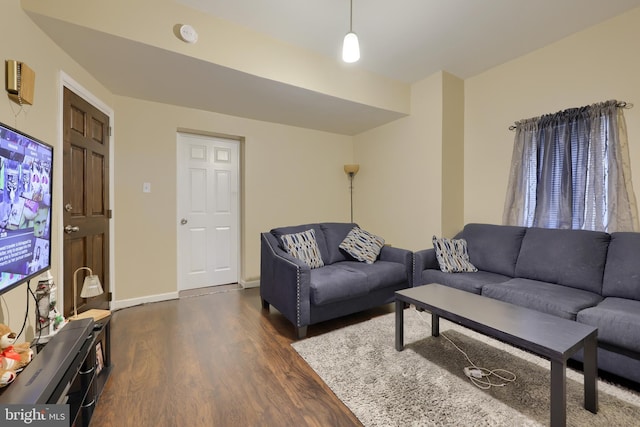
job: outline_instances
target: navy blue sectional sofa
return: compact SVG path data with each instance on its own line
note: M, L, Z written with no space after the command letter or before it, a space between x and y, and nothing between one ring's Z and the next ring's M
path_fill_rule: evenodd
M357 260L338 247L347 235L358 224L352 223L319 223L277 228L261 234L261 265L260 292L263 308L268 309L271 304L294 325L297 338L306 337L307 326L393 302L395 290L411 287L413 275L413 253L407 250L389 246L382 247L378 257L371 265ZM324 266L312 269L304 262L292 256L284 250L281 239L283 235L303 232L310 229L314 231Z
M598 327L598 365L600 369L640 383L640 233L620 232L608 233L591 231L531 228L484 224L467 224L455 238L466 239L469 261L479 270L475 272L447 273L440 271L434 249L426 249L414 253L414 286L438 283Z

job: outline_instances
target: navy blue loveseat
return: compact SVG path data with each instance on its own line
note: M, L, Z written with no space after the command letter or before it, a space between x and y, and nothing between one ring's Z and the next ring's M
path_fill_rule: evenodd
M413 253L407 250L389 246L383 246L377 259L371 265L357 260L338 247L347 235L358 224L352 223L318 223L278 228L261 233L261 265L260 292L263 308L268 309L271 304L294 325L297 338L306 337L307 326L389 303L394 301L394 292L411 286L413 274ZM283 235L303 232L310 229L314 231L324 266L312 269L304 262L292 256L284 250L281 239Z
M483 224L467 224L455 238L466 239L469 261L479 270L475 272L447 273L440 271L434 249L425 249L414 253L414 287L435 282L598 327L598 368L640 383L640 233L622 232L612 233L578 230L547 229ZM576 358L581 360L581 352Z

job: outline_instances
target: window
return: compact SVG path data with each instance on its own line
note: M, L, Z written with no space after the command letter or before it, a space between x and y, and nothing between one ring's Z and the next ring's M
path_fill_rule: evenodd
M564 228L609 231L638 231L638 223L636 202L632 187L626 131L623 108L627 104L614 101L608 101L603 103L564 111L518 122L513 126L516 132L512 162L503 220L505 224L550 228Z

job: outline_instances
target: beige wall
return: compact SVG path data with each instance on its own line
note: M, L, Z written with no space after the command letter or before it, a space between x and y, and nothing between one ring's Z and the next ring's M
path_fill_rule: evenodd
M632 174L635 178L635 194L640 190L640 100L640 56L637 51L640 38L640 7L609 21L573 35L559 42L497 67L465 81L465 200L464 222L501 223L503 207L512 152L514 133L507 128L518 120L611 99L636 103L635 108L624 111L628 129Z
M640 8L632 12L464 81L441 71L411 86L411 116L355 136L350 137L227 116L112 95L47 38L26 16L16 2L1 2L2 16L10 17L0 29L2 58L23 60L36 71L36 104L14 119L16 105L0 101L0 120L53 144L60 154L59 127L59 73L61 69L115 110L114 158L115 182L115 270L113 288L117 302L143 300L151 296L176 293L176 166L175 162L176 132L179 128L242 137L244 158L242 166L243 195L242 280L251 281L259 277L259 233L272 227L317 221L346 221L349 217L349 183L341 167L346 163L358 162L362 167L354 181L354 219L365 228L384 237L390 244L414 250L429 247L432 234L450 235L466 221L500 222L514 134L507 129L515 120L613 98L640 104L640 61L634 41L640 40ZM6 294L0 307L0 321L18 330L24 314L25 286ZM640 176L640 105L626 112L634 173ZM54 277L61 282L56 266L59 262L60 224L54 218ZM61 212L61 179L56 175L54 209ZM151 194L142 194L142 182L152 182ZM61 173L61 156L57 155L55 168ZM464 128L464 144L459 131Z
M443 73L443 96L442 109L443 113L442 132L442 225L441 235L452 237L463 227L464 209L464 81L448 73Z
M354 221L364 228L385 238L386 242L399 247L415 250L431 247L432 235L454 235L463 226L464 192L463 134L464 112L464 81L446 72L439 72L411 86L411 115L407 117L356 136L354 140L355 157L361 168L354 182Z
M176 292L176 138L178 129L189 129L197 132L222 134L243 138L244 161L241 167L243 190L242 280L251 281L259 278L260 244L259 234L274 227L321 221L347 221L349 216L347 179L342 169L344 164L353 162L351 137L240 118L127 98L118 97L115 105L117 113L115 167L116 268L116 300L120 301ZM152 193L142 193L143 182L151 182Z
M437 73L411 86L411 115L407 117L358 135L354 139L355 161L360 164L360 170L354 180L354 221L367 230L379 235L392 245L414 250L430 243L432 234L441 234L442 166L442 132L443 112L442 107L443 73Z
M176 135L177 129L190 129L201 132L233 135L243 138L243 222L241 280L247 281L257 280L259 275L259 233L277 226L316 221L347 221L349 216L348 192L342 165L354 161L351 137L245 119L115 96L100 85L41 32L15 2L2 2L2 16L11 16L0 30L2 40L17 40L16 44L5 42L0 47L3 58L25 61L36 73L35 106L25 107L25 112L14 118L19 107L8 102L0 103L0 120L54 145L56 149L56 172L61 173L61 142L59 138L59 93L60 71L63 71L115 111L114 143L115 197L114 202L115 256L112 288L117 306L119 301L141 299L176 292L175 213L175 166ZM4 295L0 311L0 321L19 330L24 316L26 286L22 286ZM53 273L57 283L62 284L61 272L57 272L62 234L54 217L53 232ZM56 192L54 211L61 212L62 181L60 176L53 182ZM142 194L142 182L151 182L153 191L149 194ZM32 325L27 338L33 338ZM36 316L29 313L29 322Z
M59 137L59 93L60 71L69 74L79 83L107 103L111 102L111 95L87 73L74 62L34 25L21 9L18 1L2 1L0 5L0 15L4 18L0 30L0 60L2 68L1 74L3 79L0 106L0 121L27 133L54 146L54 191L52 235L52 258L53 266L52 271L56 283L62 284L59 247L62 237L61 227L57 213L62 212L62 149ZM7 58L25 62L36 74L34 106L26 106L21 112L19 105L9 101L4 90L4 62ZM25 313L26 285L22 285L1 297L0 312L0 323L8 324L16 333L21 328ZM35 314L32 301L28 318L27 339L33 339ZM37 280L32 282L31 288L35 290Z

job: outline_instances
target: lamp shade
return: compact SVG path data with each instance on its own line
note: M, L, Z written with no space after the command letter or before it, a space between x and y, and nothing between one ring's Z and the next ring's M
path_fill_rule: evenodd
M344 170L346 172L344 173L356 175L359 170L359 164L346 164L345 166L344 164Z
M360 58L360 54L359 43L357 35L353 32L349 32L344 37L342 57L344 62L350 63L357 62Z
M99 279L97 275L89 275L85 277L83 285L80 296L83 298L87 298L94 297L100 295L104 292Z

